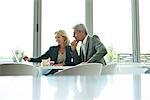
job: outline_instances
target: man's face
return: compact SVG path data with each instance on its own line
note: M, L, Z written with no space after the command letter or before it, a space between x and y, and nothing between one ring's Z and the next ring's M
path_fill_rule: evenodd
M85 34L83 32L75 31L74 30L73 37L75 37L76 41L83 41L84 40L84 36Z

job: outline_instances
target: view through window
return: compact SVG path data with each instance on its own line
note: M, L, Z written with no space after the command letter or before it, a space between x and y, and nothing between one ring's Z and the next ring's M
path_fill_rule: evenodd
M149 10L150 8L149 4L150 6L150 1L148 0L139 0L139 7L140 21L140 43L141 57L141 62L148 63L150 63L150 47L149 43L150 41L149 36L150 30L149 25L150 27L150 14Z
M128 62L132 61L132 57L130 55L132 52L132 32L131 7L131 0L93 0L93 16L94 22L93 27L94 33L92 34L97 34L106 47L108 51L108 53L106 57L107 62L122 60L123 58L118 57L118 55L122 55L127 56L124 60L124 61Z
M0 3L0 13L1 11L0 20L0 28L1 26L0 33L1 33L0 40L0 61L7 60L11 60L12 56L12 50L16 51L17 52L23 52L29 56L32 56L33 48L33 12L34 8L33 2L34 4L33 0L1 0Z
M77 24L80 23L85 23L85 0L42 0L42 54L48 50L50 46L57 45L57 42L56 44L54 33L59 30L62 29L66 31L69 37L70 41L74 40L73 39L73 32L72 27Z

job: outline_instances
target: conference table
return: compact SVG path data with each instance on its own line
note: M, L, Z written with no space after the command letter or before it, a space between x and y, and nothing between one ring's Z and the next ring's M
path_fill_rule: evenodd
M79 76L81 75L75 76L45 76L41 75L33 76L0 76L0 100L149 100L150 98L149 91L150 93L150 74L144 74L144 72L150 68L148 64L148 66L139 65L141 66L136 65L137 67L129 65L123 64L117 64L116 69L114 74L106 74L104 75L102 74L98 76ZM70 67L75 67L73 66L63 66L65 67L59 66L39 66L34 65L40 70L38 71L44 70L59 69L59 68L63 70Z
M117 75L111 75L91 76L48 76L50 77L44 76L33 77L31 76L0 76L0 100L149 100L150 98L150 94L149 96L150 90L150 74L141 74L137 75L131 74L119 74Z

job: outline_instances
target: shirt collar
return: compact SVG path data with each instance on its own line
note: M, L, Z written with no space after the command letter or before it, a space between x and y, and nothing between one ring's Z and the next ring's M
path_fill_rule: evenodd
M87 34L82 43L83 45L86 44L87 39L88 35Z

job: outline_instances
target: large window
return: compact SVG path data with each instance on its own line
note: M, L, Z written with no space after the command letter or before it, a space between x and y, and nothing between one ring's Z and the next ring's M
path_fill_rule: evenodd
M114 61L120 60L122 59L118 58L118 55L124 54L128 56L129 56L126 60L127 61L132 61L132 57L130 57L131 52L132 54L132 32L131 7L131 0L93 0L93 29L94 33L92 34L97 34L106 47L107 47L108 53L106 57L107 61L109 62L113 60Z
M149 38L150 30L149 26L150 28L150 14L149 10L150 8L149 4L150 6L150 1L148 0L139 0L139 6L140 20L140 45L141 49L140 47L141 53L141 62L150 63L150 46L149 44L150 40Z
M11 50L21 50L29 56L32 56L33 38L33 5L34 1L32 0L1 0L0 3L0 13L1 11L0 20L0 35L1 33L0 40L0 58L2 61L2 58L5 59L11 58L12 57L12 53Z
M72 40L73 33L72 27L76 24L81 23L85 23L85 0L42 0L42 53L46 52L50 46L57 45L55 41L54 32L60 29L64 29L68 34L69 35L69 39Z

